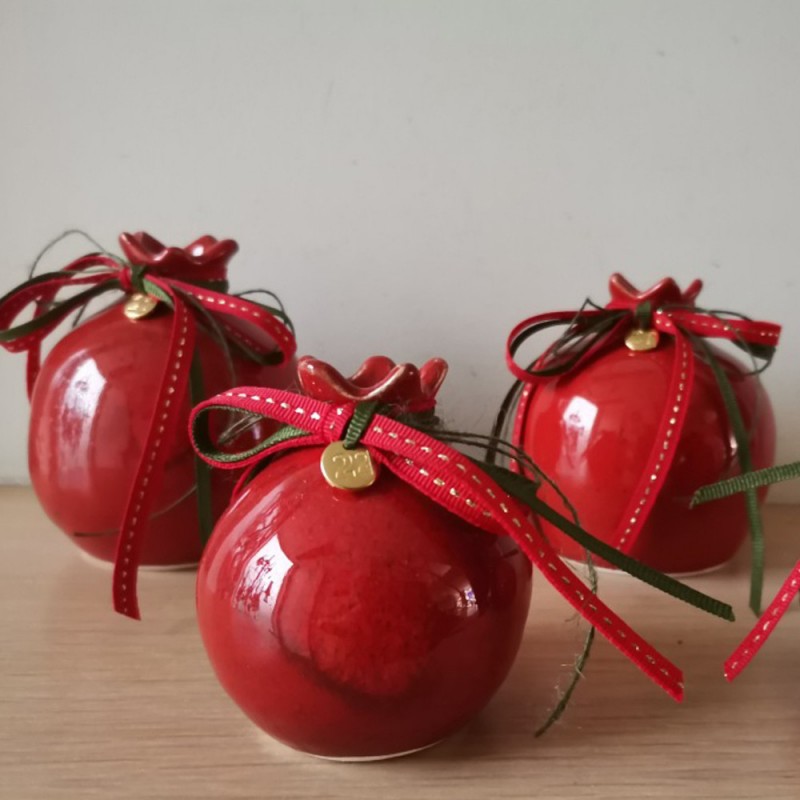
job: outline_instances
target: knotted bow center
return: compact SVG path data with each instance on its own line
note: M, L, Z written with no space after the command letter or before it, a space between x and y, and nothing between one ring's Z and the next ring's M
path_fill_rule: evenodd
M143 265L131 264L124 264L120 266L118 277L122 290L127 294L138 293L146 293L144 282L145 275L148 271L148 267ZM154 271L156 275L158 271Z

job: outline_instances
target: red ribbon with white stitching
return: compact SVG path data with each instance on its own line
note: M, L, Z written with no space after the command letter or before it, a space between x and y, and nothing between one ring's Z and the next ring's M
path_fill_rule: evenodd
M562 562L528 518L529 512L463 455L439 441L386 416L375 415L360 440L360 446L367 447L372 457L427 497L469 523L493 534L510 536L559 593L593 626L674 699L683 699L682 672L646 642L601 601ZM337 406L284 391L252 387L242 387L218 395L198 405L192 412L190 426L196 451L212 466L224 469L253 468L267 457L285 449L309 446L323 446L342 438L355 408L352 404ZM254 413L306 431L310 435L283 442L262 452L233 462L214 459L200 452L193 431L198 415L219 408Z
M800 560L795 566L770 604L750 632L726 661L724 667L724 673L727 680L732 681L743 671L769 638L788 609L792 601L800 591Z
M296 349L295 337L284 324L266 309L249 301L188 282L194 276L191 267L163 269L147 268L145 278L169 297L173 306L171 331L164 357L160 389L154 401L148 432L123 515L117 547L113 584L114 607L119 612L138 619L140 615L136 587L137 573L144 533L170 448L179 432L181 401L187 391L196 335L196 324L191 304L184 298L191 297L215 317L226 333L262 355L272 352L272 344L255 342L236 322L246 322L268 335L276 344L284 359L290 359ZM0 299L0 331L9 331L17 317L26 309L32 307L34 321L49 312L57 294L63 289L97 287L98 293L116 288L132 292L131 269L127 264L100 253L78 258L59 272L32 279ZM1 343L10 352L26 351L28 355L27 380L29 397L39 372L41 343L77 306L65 309L64 314L25 335ZM225 267L215 268L203 267L200 280L205 282L224 281Z
M777 345L781 327L767 322L733 319L723 319L698 311L686 309L656 309L652 315L651 325L658 333L672 337L675 345L669 385L656 436L641 478L618 524L614 535L609 543L624 553L630 553L644 525L668 474L679 442L693 388L696 356L688 335L740 341L753 345ZM626 315L597 339L569 369L558 374L534 375L514 361L514 343L530 329L570 323L579 315L576 311L555 312L534 316L519 323L510 333L507 342L506 359L509 370L525 385L515 419L512 440L516 445L522 441L526 416L536 390L542 384L575 370L600 351L612 346L621 346L624 334L631 329L635 319L632 309L630 316ZM589 310L580 312L580 317L588 322L608 316L609 310ZM534 370L544 364L551 352L547 351L534 365Z

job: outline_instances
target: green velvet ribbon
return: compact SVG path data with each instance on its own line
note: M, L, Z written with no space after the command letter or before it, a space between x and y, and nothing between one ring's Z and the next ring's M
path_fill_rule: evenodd
M723 480L700 488L693 496L691 502L692 507L732 496L743 492L747 502L748 514L754 505L758 514L756 503L756 490L768 486L800 477L800 461L749 471L732 478ZM759 567L763 571L764 553L763 540L756 552L754 547L753 559L758 558ZM754 608L751 595L751 608L758 614L757 608ZM759 582L759 591L762 586Z
M757 470L746 473L703 487L696 492L691 501L692 506L698 505L731 496L735 494L757 489L800 477L800 461Z
M712 371L723 400L733 432L737 448L737 459L743 473L752 472L752 459L749 442L749 436L731 385L725 371L706 342L701 337L691 336L694 346L703 353ZM764 558L764 548L763 527L756 490L748 487L744 490L747 519L751 537L751 574L749 606L756 615L760 615L763 590Z

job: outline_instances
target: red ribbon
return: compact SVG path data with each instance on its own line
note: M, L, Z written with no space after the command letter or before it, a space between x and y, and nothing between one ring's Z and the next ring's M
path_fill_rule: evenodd
M724 667L724 675L728 681L732 681L743 671L769 638L788 609L793 599L800 591L800 560L795 566L770 604L746 637L726 661Z
M386 416L375 415L360 440L374 459L427 497L474 526L494 534L510 536L564 598L592 625L646 674L676 700L683 699L682 672L645 641L590 591L588 587L565 566L529 519L529 512L463 455L439 441ZM233 408L263 416L306 431L309 435L282 442L254 455L233 462L204 455L195 440L195 450L210 465L224 469L254 468L267 457L286 449L307 446L322 446L342 438L355 408L354 404L334 405L285 391L252 387L241 387L218 395L198 405L192 412L189 428L193 431L197 416L206 409ZM246 477L246 472L239 485L240 490Z
M695 309L656 308L651 315L650 326L660 334L672 337L675 344L669 385L656 436L640 480L625 510L609 543L623 553L630 553L662 488L677 450L694 384L695 353L688 335L742 342L751 345L777 346L781 328L773 323L735 319L723 319ZM506 359L508 367L517 379L525 384L519 403L512 438L516 445L522 441L526 416L536 389L544 383L576 370L601 350L620 345L624 336L636 323L637 303L627 303L618 297L606 306L606 310L566 311L541 314L522 321L511 332L507 340ZM631 314L624 314L605 332L600 334L570 366L556 374L532 374L514 361L516 341L535 329L573 323L578 318L587 325L609 317L611 311L629 309ZM549 349L535 363L534 370L547 364L552 354ZM700 289L696 281L685 294L685 298L693 298Z
M190 263L146 268L146 279L169 297L173 305L171 332L164 357L160 389L154 403L147 436L123 514L116 554L113 582L114 607L118 612L134 618L140 617L136 587L143 538L155 493L159 486L168 454L179 430L180 402L187 389L196 336L196 323L187 298L191 298L216 317L227 335L263 355L273 352L269 345L254 341L248 334L244 322L266 334L276 343L285 360L291 358L296 349L295 337L286 326L266 309L249 301L187 282L193 278L210 282L226 280L225 266L204 265L196 270ZM133 291L133 267L108 256L94 253L78 259L56 273L27 282L0 301L0 330L7 331L21 312L33 304L33 318L37 319L48 312L57 294L64 288L100 287L116 281L124 291ZM24 336L3 342L2 346L12 352L28 351L27 384L30 397L40 367L40 351L42 340L64 320L66 313Z

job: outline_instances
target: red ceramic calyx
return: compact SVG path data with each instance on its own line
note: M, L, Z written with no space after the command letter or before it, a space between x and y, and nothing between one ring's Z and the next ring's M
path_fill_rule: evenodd
M197 603L200 630L212 664L224 688L254 722L275 738L304 752L340 759L387 757L430 745L457 729L482 708L505 678L517 651L527 615L531 582L530 563L511 539L491 535L460 520L384 469L373 487L355 492L331 488L320 472L321 447L307 447L277 457L256 475L233 505L220 517L198 572ZM300 383L316 396L346 403L366 396L401 408L432 401L447 366L437 359L419 369L378 358L369 360L349 381L320 361L300 360Z
M185 275L196 281L205 280L224 280L227 274L228 262L238 250L238 244L231 239L220 240L208 235L203 236L183 248L164 245L152 236L144 232L120 234L119 240L122 251L131 264L145 267L163 274L176 276Z
M655 349L637 353L627 349L621 338L615 346L602 349L587 362L567 374L542 383L524 394L517 413L515 440L554 481L574 506L584 529L616 546L624 514L653 456L653 449L663 416L672 413L668 395L676 348L674 337L662 334ZM748 533L744 499L739 496L691 509L689 503L696 489L739 473L735 437L720 390L705 359L698 351L694 357L694 384L688 399L688 411L670 470L646 522L634 544L626 552L660 571L679 573L703 571L722 564L732 557ZM762 386L742 365L706 340L727 375L747 429L754 469L768 466L774 458L775 431L772 407ZM673 307L693 308L702 284L696 280L684 291L670 278L642 293L617 274L610 283L611 300L606 308L633 310L648 301L653 309ZM545 525L547 536L564 556L583 559L583 551L576 543L551 526ZM558 507L559 499L547 485L542 487L542 498Z
M360 368L349 378L345 378L329 364L306 355L298 361L298 379L302 392L307 395L327 402L340 403L379 400L385 404L399 406L409 411L422 410L433 407L436 395L447 374L447 363L442 359L436 358L428 361L420 369L409 363L397 364L385 356L376 356L366 359Z
M84 551L106 561L114 561L120 524L163 377L163 351L170 334L170 313L164 306L142 319L131 321L123 313L123 301L91 317L57 342L45 360L32 392L29 443L30 476L37 495L48 516ZM177 565L197 562L201 549L196 508L194 458L183 421L169 447L169 457L162 484L154 489L156 498L143 547L143 565ZM186 280L223 280L228 258L238 249L234 241L203 237L185 248L166 248L145 233L121 236L122 247L131 262L166 273L184 275ZM200 330L197 345L206 395L222 391L235 382L286 386L292 377L293 364L263 368L232 351L233 376L223 351L212 336ZM226 507L236 476L217 474L212 477L212 496L215 515ZM188 395L177 398L185 421L191 406Z
M633 310L642 304L648 302L654 309L666 307L672 305L693 306L696 299L702 288L702 281L694 280L686 290L681 290L677 283L671 278L665 278L645 291L640 291L623 276L618 273L614 273L609 280L610 300L606 308L625 308Z

